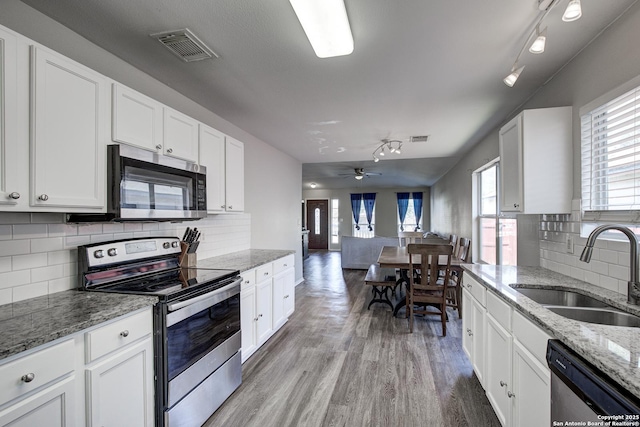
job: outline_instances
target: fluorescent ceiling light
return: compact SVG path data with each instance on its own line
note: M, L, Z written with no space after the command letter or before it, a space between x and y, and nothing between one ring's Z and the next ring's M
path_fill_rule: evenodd
M354 47L354 43L345 7L343 0L289 0L318 58L325 58L352 54Z
M525 66L524 65L521 67L517 69L515 69L515 65L513 66L511 74L504 78L504 82L507 86L512 87L514 85Z
M536 29L536 33L537 37L532 44L529 49L530 52L534 54L539 54L544 52L546 43L546 39L547 27L541 32L539 32L539 28Z
M563 15L562 20L566 22L571 22L577 20L582 16L581 5L580 0L571 0L567 6Z

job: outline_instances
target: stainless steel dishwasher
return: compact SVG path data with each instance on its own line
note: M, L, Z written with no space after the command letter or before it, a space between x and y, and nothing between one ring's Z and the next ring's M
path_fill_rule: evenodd
M584 422L593 421L606 423L612 421L627 423L618 425L640 425L640 400L614 382L598 369L583 359L567 346L556 340L550 340L547 349L547 361L551 371L551 425L564 425L568 422Z

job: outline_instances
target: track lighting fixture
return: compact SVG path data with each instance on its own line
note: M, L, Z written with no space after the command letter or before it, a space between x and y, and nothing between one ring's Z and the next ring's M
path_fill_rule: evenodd
M580 0L571 0L567 6L563 15L562 20L565 22L572 22L579 19L582 15L581 4Z
M372 155L373 157L373 161L376 162L380 161L380 157L385 156L385 148L391 153L401 154L402 141L398 140L392 140L384 139L380 145L375 149Z
M524 65L517 67L519 61L527 46L529 46L529 53L538 54L545 52L547 30L546 26L541 32L540 30L541 25L550 12L557 4L562 2L562 0L538 0L539 4L539 9L542 11L535 26L534 31L526 39L522 48L518 54L511 69L511 73L503 79L504 83L511 88L514 85L524 68ZM566 22L574 21L580 18L582 14L580 0L570 0L561 19ZM533 42L529 44L533 40Z

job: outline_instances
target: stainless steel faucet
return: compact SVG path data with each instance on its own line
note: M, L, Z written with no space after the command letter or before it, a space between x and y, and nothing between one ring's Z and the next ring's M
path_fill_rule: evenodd
M630 242L630 277L628 283L628 303L638 305L640 305L640 283L638 283L639 272L638 269L640 265L638 257L638 240L633 231L626 227L618 225L602 225L594 229L590 234L587 239L586 245L580 257L580 260L587 263L590 262L594 245L597 238L603 231L610 230L616 230L621 232L626 235Z

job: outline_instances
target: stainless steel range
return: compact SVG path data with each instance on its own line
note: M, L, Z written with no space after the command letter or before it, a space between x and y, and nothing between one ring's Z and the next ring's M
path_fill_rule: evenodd
M241 383L240 288L241 279L237 270L213 270L181 269L178 260L181 251L179 239L174 237L158 237L112 241L78 247L79 282L84 290L93 291L155 295L160 299L154 308L156 395L156 425L161 426L201 426Z

